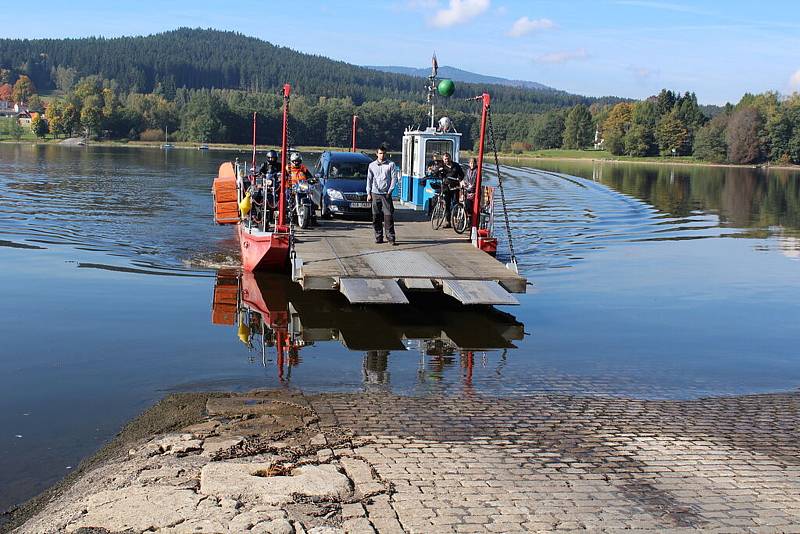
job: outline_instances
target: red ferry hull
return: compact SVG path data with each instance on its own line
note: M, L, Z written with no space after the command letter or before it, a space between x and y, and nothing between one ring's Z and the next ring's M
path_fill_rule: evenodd
M237 227L243 268L246 272L263 271L283 271L287 266L289 251L289 233L276 232L254 235L243 229L240 223Z

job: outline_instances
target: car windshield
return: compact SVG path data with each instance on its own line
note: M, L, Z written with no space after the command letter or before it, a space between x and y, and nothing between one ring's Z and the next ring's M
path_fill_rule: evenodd
M328 177L332 179L366 179L368 167L368 162L335 162L330 165Z

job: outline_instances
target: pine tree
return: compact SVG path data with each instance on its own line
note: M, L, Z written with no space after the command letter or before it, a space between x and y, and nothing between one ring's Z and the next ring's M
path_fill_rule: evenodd
M565 121L565 127L563 137L563 148L572 149L583 149L587 147L592 143L594 136L594 127L591 115L587 107L581 104L572 107Z

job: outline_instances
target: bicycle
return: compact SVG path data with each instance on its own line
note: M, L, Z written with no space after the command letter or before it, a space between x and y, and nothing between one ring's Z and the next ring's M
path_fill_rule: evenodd
M447 211L446 200L444 192L445 182L440 180L437 184L436 182L430 184L432 188L436 193L431 200L430 214L432 227L435 231L442 227L445 222L449 222L447 218ZM457 191L460 187L451 187L450 191ZM452 212L450 215L452 220Z
M431 188L435 191L435 195L431 200L431 212L430 217L432 228L437 231L443 225L446 218L446 208L444 196L442 190L442 182L436 183L435 182L430 184Z
M451 215L452 226L455 232L462 235L470 225L472 215L467 206L467 203L469 199L464 188L460 186L457 190L458 192L457 200L452 208Z

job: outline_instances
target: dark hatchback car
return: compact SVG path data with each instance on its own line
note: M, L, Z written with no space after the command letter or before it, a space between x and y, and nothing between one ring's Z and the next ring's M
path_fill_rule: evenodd
M315 193L314 201L320 208L323 217L329 217L333 215L363 215L371 213L371 203L367 201L366 186L367 169L372 159L363 153L326 151L322 153L313 174L319 179L319 186Z

